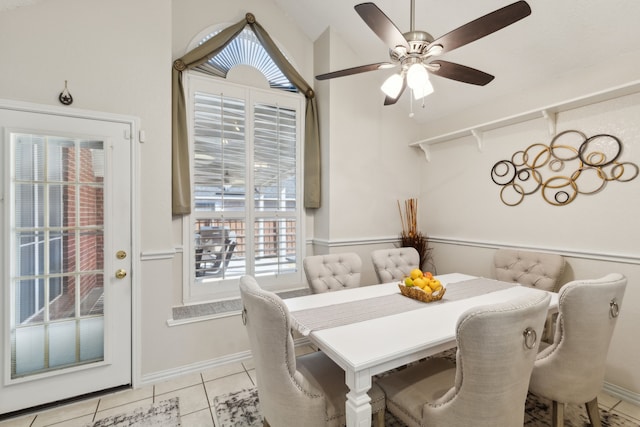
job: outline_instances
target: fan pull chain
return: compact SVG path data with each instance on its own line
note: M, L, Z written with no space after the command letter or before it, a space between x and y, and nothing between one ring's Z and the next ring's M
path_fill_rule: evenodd
M409 99L410 105L410 109L409 118L413 118L414 117L413 106L413 89L411 89L411 93Z

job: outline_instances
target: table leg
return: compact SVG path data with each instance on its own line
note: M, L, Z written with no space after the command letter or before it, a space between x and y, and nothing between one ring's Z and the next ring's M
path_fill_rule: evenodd
M346 427L370 427L371 423L372 409L370 403L370 398L367 392L371 388L372 380L371 376L368 371L355 372L350 370L346 370L346 383L350 390L347 395L346 408Z

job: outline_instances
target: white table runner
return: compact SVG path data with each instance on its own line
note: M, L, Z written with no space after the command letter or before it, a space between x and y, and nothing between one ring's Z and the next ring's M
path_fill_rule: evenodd
M291 311L293 327L305 336L309 335L312 331L336 327L392 315L412 310L421 309L429 305L443 304L449 301L454 301L503 290L519 285L515 283L510 283L484 278L477 278L448 284L446 292L442 300L426 303L403 296L398 289L397 293L354 301L295 311Z

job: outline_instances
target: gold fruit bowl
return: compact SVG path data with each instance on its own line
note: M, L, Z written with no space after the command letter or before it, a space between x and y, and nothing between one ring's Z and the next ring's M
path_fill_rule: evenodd
M442 299L446 291L446 287L443 286L441 290L434 292L430 294L415 286L409 287L403 284L404 283L399 283L398 286L402 295L414 299L424 302L430 302L437 301Z

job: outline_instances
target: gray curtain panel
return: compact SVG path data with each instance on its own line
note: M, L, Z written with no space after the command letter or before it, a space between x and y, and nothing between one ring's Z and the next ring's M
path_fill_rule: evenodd
M287 60L261 25L257 23L253 14L247 12L245 19L225 29L201 45L195 48L182 57L174 61L172 73L172 215L182 215L191 213L191 195L185 95L182 80L182 72L200 66L221 51L248 25L276 64L293 85L306 96L305 131L304 181L304 207L309 208L320 208L320 145L317 104L314 91Z

